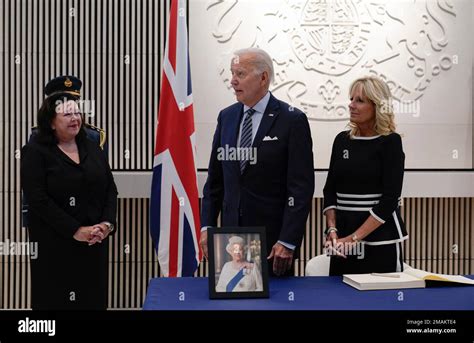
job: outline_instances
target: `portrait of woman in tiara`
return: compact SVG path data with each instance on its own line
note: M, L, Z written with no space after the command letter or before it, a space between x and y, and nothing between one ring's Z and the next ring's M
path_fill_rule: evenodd
M257 260L250 263L251 257L250 249L257 248L254 243L249 249L242 237L233 235L229 239L225 249L232 259L224 264L219 275L216 275L216 292L245 292L262 291L263 289L261 270L260 269L261 267Z

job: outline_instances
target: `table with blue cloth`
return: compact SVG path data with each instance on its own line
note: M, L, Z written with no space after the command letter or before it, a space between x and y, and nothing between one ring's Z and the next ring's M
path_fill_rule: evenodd
M474 310L474 286L468 286L445 284L441 287L406 289L360 291L342 282L342 277L305 277L275 278L269 280L269 298L255 299L209 299L208 278L156 278L151 280L143 307L144 310L249 310L402 310Z

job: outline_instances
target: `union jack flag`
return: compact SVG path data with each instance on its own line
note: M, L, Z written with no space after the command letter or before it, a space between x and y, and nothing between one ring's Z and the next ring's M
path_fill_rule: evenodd
M150 229L163 277L171 277L192 276L197 268L201 257L199 246L200 226L198 200L197 177L195 163L195 131L193 113L193 106L187 36L186 17L186 0L173 0L171 6L168 36L163 63L163 73L161 93L160 97L150 205Z

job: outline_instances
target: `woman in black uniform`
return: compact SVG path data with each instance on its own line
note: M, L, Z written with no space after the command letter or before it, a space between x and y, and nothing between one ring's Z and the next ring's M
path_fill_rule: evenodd
M329 170L324 190L324 213L327 219L326 246L331 253L330 275L339 275L353 273L390 272L403 271L402 243L408 236L399 211L404 170L404 154L400 135L395 132L394 116L391 106L391 95L388 86L376 77L364 77L353 82L350 88L350 130L341 132L337 135L333 144Z
M107 242L103 240L114 230L116 219L117 190L108 163L98 144L89 139L84 132L82 118L77 103L81 82L72 76L53 79L46 87L47 97L38 113L38 133L22 148L21 177L23 191L29 206L28 219L29 241L38 243L38 259L31 259L32 277L32 306L34 310L83 309L107 309L107 267L108 259Z

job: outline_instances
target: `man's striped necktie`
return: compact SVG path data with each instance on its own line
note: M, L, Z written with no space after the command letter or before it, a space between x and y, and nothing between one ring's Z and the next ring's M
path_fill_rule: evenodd
M240 144L241 151L240 160L240 168L242 174L248 162L248 157L251 155L249 150L252 144L252 115L257 111L251 108L244 113L246 114L244 120L241 137Z

